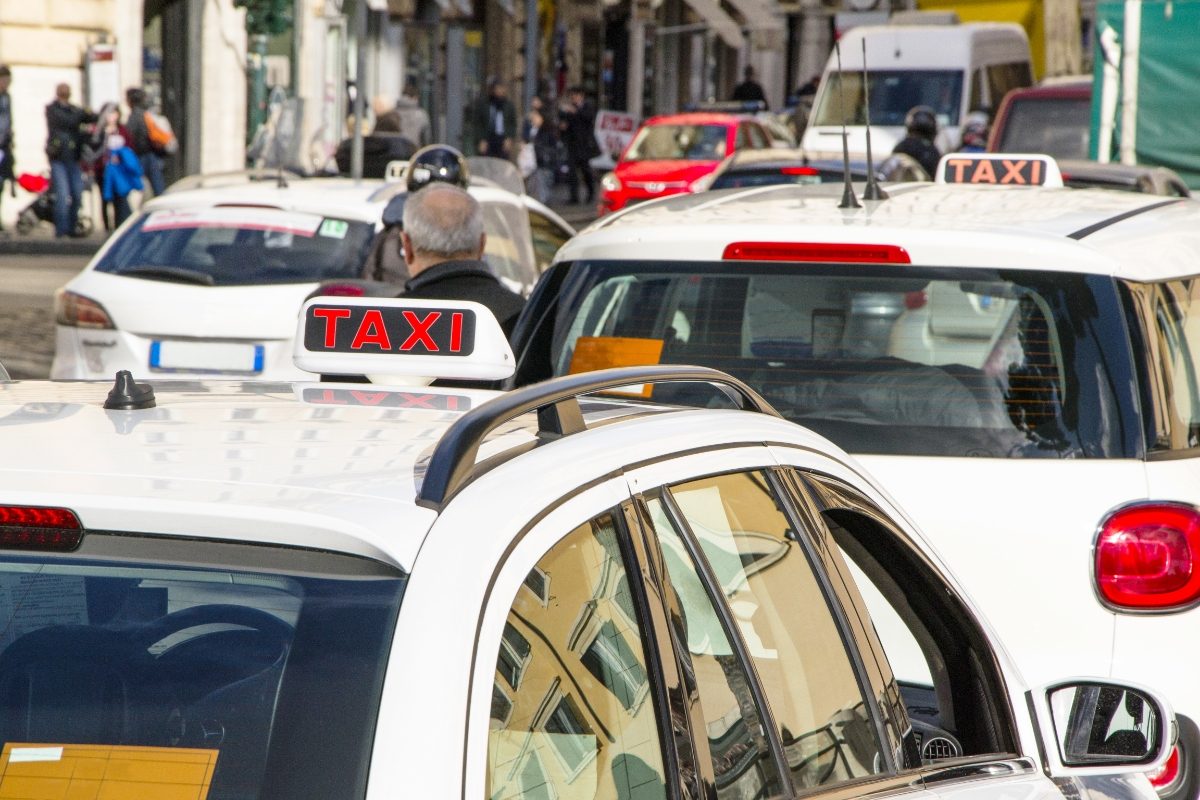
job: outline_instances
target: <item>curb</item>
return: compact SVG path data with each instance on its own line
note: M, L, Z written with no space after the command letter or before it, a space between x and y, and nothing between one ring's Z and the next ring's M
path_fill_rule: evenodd
M7 255L58 255L89 256L94 254L103 244L105 240L101 238L90 237L78 239L59 239L11 236L13 237L0 239L0 257Z

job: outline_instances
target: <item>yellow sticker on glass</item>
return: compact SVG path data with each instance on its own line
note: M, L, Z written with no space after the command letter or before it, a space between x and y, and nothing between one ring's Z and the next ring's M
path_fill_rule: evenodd
M209 792L218 756L218 750L184 748L36 743L8 743L0 756L0 800L20 798L26 800L104 800L111 798L136 798L140 800L205 800Z
M595 337L581 336L576 341L569 368L571 374L618 367L660 364L664 340L658 339L623 337ZM629 394L646 398L651 397L652 385L642 384L615 391L620 394Z

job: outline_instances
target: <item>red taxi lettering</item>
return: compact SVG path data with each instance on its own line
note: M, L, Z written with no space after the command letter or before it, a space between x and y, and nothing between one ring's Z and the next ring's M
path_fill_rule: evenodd
M368 344L374 344L382 350L391 350L391 344L383 320L381 312L374 309L368 309L365 313L362 321L351 344L352 349L359 350ZM327 333L327 342L330 341Z
M339 399L339 393L329 389L323 390L319 400L315 401L324 404L332 404L343 405L347 404L347 400Z
M435 406L431 405L434 396L429 394L421 395L406 394L402 394L404 408L419 408L432 410L436 410Z
M330 348L334 347L336 343L336 334L337 320L351 317L351 311L346 308L322 308L318 307L312 309L313 316L325 320L324 346Z
M1041 172L1042 162L1037 160L1031 161L1031 178L1030 183L1034 185L1039 185L1042 183Z
M349 393L357 402L361 406L376 406L381 403L388 397L389 393L385 392L368 392L353 390Z
M1027 161L1021 160L1014 162L1006 159L1001 162L1005 170L1005 174L1000 181L1001 184L1005 184L1012 183L1024 185L1026 182L1025 177L1021 174L1021 170L1025 168Z
M450 352L461 352L461 342L463 322L463 317L462 313L456 312L451 315L451 327Z
M954 167L954 175L951 182L955 183L959 183L963 182L964 170L973 162L969 159L951 159L947 161L947 169Z
M992 161L987 159L983 159L978 161L970 180L971 183L996 183L996 177Z
M406 340L401 344L399 350L407 352L418 344L422 344L429 352L439 352L439 347L429 332L430 327L441 317L441 312L434 311L429 313L422 321L413 311L405 310L402 313L405 319L412 327L412 331Z

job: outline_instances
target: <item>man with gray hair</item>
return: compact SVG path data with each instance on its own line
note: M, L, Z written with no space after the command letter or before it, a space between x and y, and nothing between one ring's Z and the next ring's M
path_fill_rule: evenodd
M463 300L478 302L492 311L505 333L509 337L524 305L523 297L506 288L483 260L486 237L481 206L469 193L458 187L447 183L433 183L410 195L404 207L401 245L410 276L400 297L418 299Z

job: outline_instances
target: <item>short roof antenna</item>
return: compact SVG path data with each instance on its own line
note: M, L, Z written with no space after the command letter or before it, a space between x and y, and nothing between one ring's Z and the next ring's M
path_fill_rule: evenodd
M845 111L844 80L840 56L840 42L835 42L835 50L838 68L838 80L839 110L842 120L843 169L844 177L844 190L842 199L838 207L842 209L853 208L862 208L856 197L852 185L848 151L848 143L847 120Z
M866 146L867 168L867 182L864 191L863 199L869 201L881 201L889 198L888 194L879 186L873 163L871 140L871 127L870 118L871 108L869 98L869 78L867 66L866 37L861 39L863 61L862 72L864 100L866 111Z

